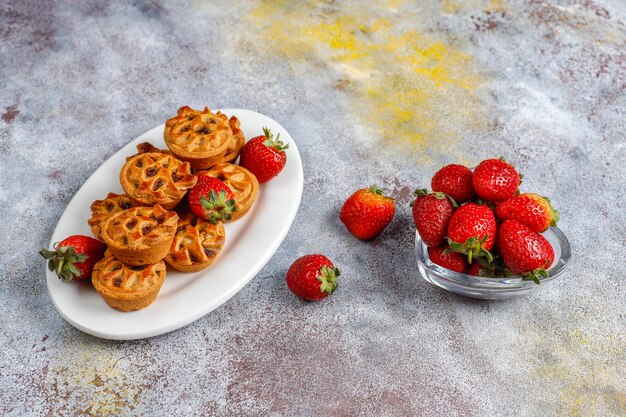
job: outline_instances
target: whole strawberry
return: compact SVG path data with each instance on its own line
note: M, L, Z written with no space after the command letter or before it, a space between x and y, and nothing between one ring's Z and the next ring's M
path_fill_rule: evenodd
M433 191L445 193L455 200L459 205L471 200L475 195L472 180L472 171L468 168L462 165L456 164L450 164L443 167L435 173L431 181L431 187Z
M472 178L472 182L475 192L481 199L492 202L503 201L513 196L517 191L521 182L521 177L512 165L509 164L502 159L488 159L481 162L474 170Z
M274 140L273 135L269 129L265 127L263 129L264 135L255 137L247 142L241 152L240 157L240 165L246 168L256 176L259 183L265 183L280 173L285 166L287 157L284 150L288 149L289 144L283 144L279 139L281 134L278 134Z
M463 255L454 251L450 251L449 246L444 244L436 247L428 247L428 255L431 261L432 262L445 268L458 272L463 273L466 269L468 265L467 258Z
M490 261L493 259L492 255L489 251L493 248L495 241L497 228L494 213L489 207L472 203L466 203L455 211L450 219L448 226L448 241L452 250L468 255L468 263L472 263L472 259L476 257L485 257Z
M319 254L314 254L301 257L294 262L289 269L286 276L286 281L289 288L295 295L303 299L314 301L321 300L334 292L338 286L337 282L340 272L327 257Z
M42 249L39 253L48 261L48 269L56 273L59 278L67 282L85 280L90 278L94 266L103 256L106 246L103 242L88 236L80 235L72 235L54 244L53 250Z
M236 211L236 206L232 191L227 185L220 180L216 178L204 175L198 175L198 179L196 184L189 192L187 197L190 209L199 217L205 219L214 224L223 220L230 220L232 217L232 213Z
M545 231L551 226L556 226L556 223L559 219L559 212L552 207L549 199L534 193L524 193L512 197L498 204L496 208L496 216L501 220L513 219L523 224L532 230L539 233Z
M540 283L539 277L548 277L547 269L552 265L555 256L553 248L547 240L540 234L535 232L526 226L515 220L505 220L500 226L498 234L498 244L500 252L505 264L514 274L521 275L526 279L531 279L538 284Z
M387 227L394 217L395 211L395 205L394 201L391 197L385 196L383 190L375 185L369 188L360 189L353 193L345 202L340 211L340 220L353 235L360 239L365 240L372 239L380 234Z
M431 247L438 246L444 243L447 231L449 221L455 209L454 203L443 193L430 193L425 189L417 189L415 192L416 198L411 204L413 217L416 229L419 233L422 240L426 246Z

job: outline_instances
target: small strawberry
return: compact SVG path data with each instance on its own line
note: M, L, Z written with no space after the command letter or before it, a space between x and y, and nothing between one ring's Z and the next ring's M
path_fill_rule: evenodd
M274 140L273 135L269 129L264 127L263 129L264 135L255 137L248 141L243 148L240 155L240 165L246 168L256 176L259 183L265 183L280 173L285 166L287 157L284 151L289 145L279 140L281 134L278 134Z
M59 242L55 243L52 250L43 249L39 252L44 258L48 260L48 269L55 272L59 278L67 282L85 280L90 278L94 266L103 256L106 246L103 242L88 236L78 235L72 235Z
M512 197L498 204L496 208L496 216L501 220L513 219L525 225L535 232L543 232L551 226L555 226L560 217L559 212L552 207L549 199L534 193L524 193Z
M472 203L466 203L455 211L450 220L448 226L448 242L452 250L468 255L468 262L472 264L472 259L476 257L486 257L490 262L493 258L490 251L494 245L496 234L496 220L493 212L489 207Z
M360 189L353 193L345 202L340 211L340 220L353 235L360 239L365 240L372 239L380 234L393 219L395 212L395 207L394 200L390 197L385 196L383 190L375 185L369 188Z
M531 279L538 284L540 283L539 277L548 277L547 269L552 265L555 256L553 248L547 240L540 234L535 232L521 223L515 220L505 220L500 226L498 234L498 243L504 262L514 274L521 275L526 279Z
M432 262L445 268L458 272L463 273L466 269L468 265L466 257L459 253L449 250L449 246L444 244L436 247L428 247L428 255L431 261Z
M443 193L430 193L425 189L417 189L415 192L416 198L411 204L413 217L416 229L419 233L422 240L426 246L431 247L438 246L444 243L449 221L453 214L455 209L455 204Z
M472 171L468 168L462 165L454 164L450 164L443 167L432 176L431 184L432 190L436 192L442 192L448 195L455 200L457 204L462 204L472 199L475 195L472 180Z
M188 192L188 203L191 210L199 217L205 219L214 224L223 220L230 220L232 217L232 213L236 211L236 206L232 191L226 184L216 178L204 175L198 175L198 179L196 185Z
M334 292L337 287L337 278L341 273L326 256L318 254L304 256L299 258L292 264L287 273L286 277L286 281L289 288L294 294L303 299L314 301L323 299Z
M481 162L474 170L472 178L473 187L476 193L481 199L492 202L505 200L511 197L516 193L521 182L521 177L512 165L509 164L502 159L488 159Z
M495 254L492 261L488 262L486 258L478 258L473 261L466 270L466 274L476 276L494 278L502 278L510 276L511 272L504 264L501 257Z

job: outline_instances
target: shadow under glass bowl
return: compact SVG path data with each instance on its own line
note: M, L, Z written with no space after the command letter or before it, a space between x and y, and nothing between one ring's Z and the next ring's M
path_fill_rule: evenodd
M416 231L415 248L419 272L425 280L444 289L457 294L469 297L483 299L504 299L520 297L543 287L560 276L564 272L571 257L571 250L568 240L561 230L556 227L552 227L542 234L554 248L555 260L548 270L548 277L540 277L540 286L531 280L524 280L519 276L511 276L504 278L490 278L474 276L449 270L431 262L428 255L426 246Z

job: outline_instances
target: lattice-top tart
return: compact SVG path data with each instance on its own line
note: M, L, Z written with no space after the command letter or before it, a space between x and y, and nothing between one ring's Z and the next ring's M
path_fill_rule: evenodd
M138 205L136 201L124 194L109 193L105 199L101 200L97 200L92 203L90 207L92 215L88 222L89 225L95 237L103 241L101 234L101 225L108 217L118 212L129 209Z
M176 157L189 162L194 169L204 169L208 168L223 158L234 140L233 134L227 116L219 112L214 114L206 106L203 111L195 110L187 106L178 109L178 114L165 122L164 139L167 146Z
M223 224L220 222L213 224L206 220L201 219L188 209L180 214L177 230L168 255L166 256L165 261L174 268L180 271L187 272L192 272L199 271L208 267L216 260L225 242L225 230Z
M245 144L245 137L242 130L240 128L240 122L235 116L231 116L229 120L229 125L233 134L233 140L227 150L224 156L214 163L222 163L229 162L231 163L235 161L239 155Z
M196 183L197 179L191 172L190 163L181 161L167 152L149 152L138 154L128 158L120 173L120 182L126 194L139 203L146 205L159 204L166 209L173 209L185 195L188 189L192 188Z
M207 175L221 180L232 190L237 209L232 214L230 221L234 221L244 216L249 210L257 197L259 186L256 176L244 167L229 163L222 163L214 166L208 170L197 171L195 175Z
M175 212L165 210L159 205L153 206L141 206L122 211L114 214L104 221L101 228L101 233L104 241L112 252L117 258L130 265L140 265L151 264L163 259L168 253L177 228L178 216Z
M92 284L108 305L122 311L132 311L141 309L152 303L158 294L166 276L166 266L162 260L150 265L130 266L125 264L116 258L109 249L105 255L94 267L92 274Z

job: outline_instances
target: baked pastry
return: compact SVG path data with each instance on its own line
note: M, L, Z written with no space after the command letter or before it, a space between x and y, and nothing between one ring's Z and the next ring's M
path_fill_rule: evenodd
M229 163L222 163L214 166L208 170L197 171L195 175L205 175L217 178L224 182L232 191L236 206L236 211L233 212L229 222L237 220L245 215L249 210L257 197L259 186L256 176L247 169L241 166Z
M112 215L120 211L129 209L138 205L136 201L124 194L109 193L104 200L97 200L92 203L90 207L92 215L88 222L89 225L95 237L100 240L103 240L100 231L102 222Z
M225 230L221 221L214 224L197 216L190 210L186 210L180 213L176 233L168 254L165 258L165 261L176 270L184 272L192 272L199 271L208 267L215 261L223 246L225 241Z
M233 134L233 140L227 150L224 156L220 160L216 161L216 165L218 163L230 162L231 163L235 161L239 155L245 144L245 137L242 130L240 128L240 122L235 116L231 116L229 120L229 125Z
M177 116L166 121L164 133L164 140L169 149L176 157L189 162L193 169L206 169L223 159L234 140L233 134L227 116L219 112L214 114L206 106L203 111L195 110L186 105L178 110Z
M108 249L103 258L94 266L92 274L92 284L108 305L124 312L139 310L151 304L158 295L166 276L166 265L162 260L150 265L130 266L123 263L114 256Z
M181 161L167 152L152 152L140 153L128 158L120 173L120 180L122 187L127 195L140 204L145 205L159 204L166 209L173 209L185 195L188 189L192 188L196 183L197 178L192 174L189 163Z
M122 211L114 214L104 221L101 228L101 234L110 251L119 259L128 265L142 265L151 264L163 259L168 253L177 228L178 216L175 212L165 210L159 205L153 206L141 206Z

